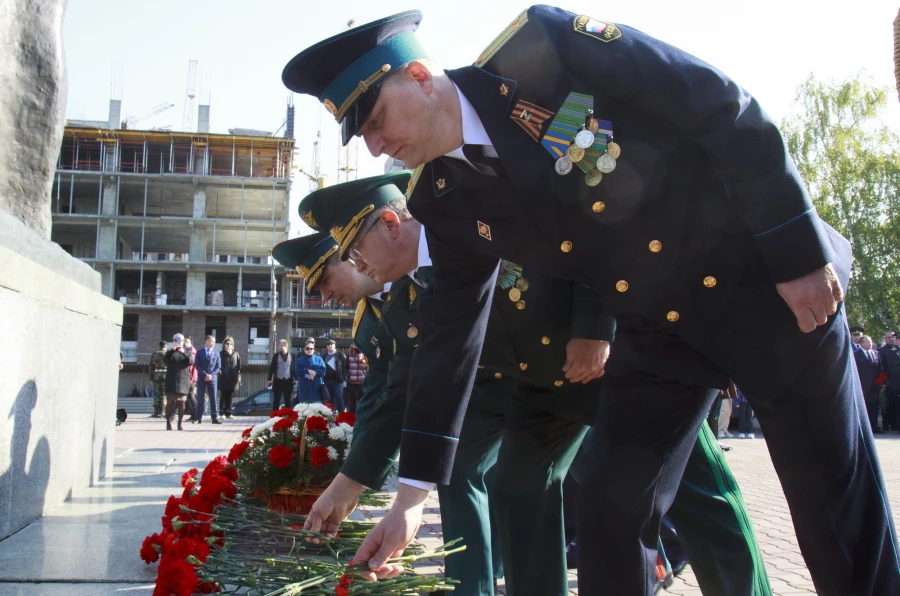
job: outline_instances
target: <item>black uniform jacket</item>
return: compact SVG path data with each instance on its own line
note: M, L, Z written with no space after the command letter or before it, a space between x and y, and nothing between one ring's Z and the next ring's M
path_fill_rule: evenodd
M422 338L414 359L401 453L401 476L445 483L481 347L499 258L595 288L604 310L617 320L616 342L606 371L615 374L638 370L702 387L724 387L729 377L760 399L771 399L788 385L821 341L828 324L809 334L800 333L794 315L776 292L775 283L792 280L833 262L845 289L850 267L850 244L818 218L778 130L751 96L715 68L632 28L619 27L620 37L605 41L578 29L579 15L539 5L528 9L527 23L484 64L447 72L475 109L502 162L505 176L482 176L460 160L443 157L424 165L410 194L409 208L426 229L434 272L432 292L421 301ZM524 100L555 113L571 91L592 95L595 118L610 121L621 153L614 171L590 188L577 168L566 177L554 173L555 158L516 123L518 101Z

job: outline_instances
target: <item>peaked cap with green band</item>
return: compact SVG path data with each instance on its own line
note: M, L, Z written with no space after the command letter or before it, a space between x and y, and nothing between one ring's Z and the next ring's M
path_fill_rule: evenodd
M317 232L313 234L296 238L277 244L273 249L273 257L283 266L290 269L295 269L306 281L307 292L311 292L321 277L328 258L338 250L339 246L329 234L322 232Z
M282 81L289 90L317 97L341 125L343 145L346 145L368 118L375 103L384 77L410 62L427 56L414 35L423 17L418 9L401 13L353 28L318 43L302 51L289 61L282 73Z
M308 223L314 221L317 229L330 232L332 237L340 247L341 259L346 260L348 251L356 236L362 223L370 213L394 200L405 199L405 194L412 175L411 171L406 170L357 180L339 184L314 191L305 197L301 202L298 209L303 220Z

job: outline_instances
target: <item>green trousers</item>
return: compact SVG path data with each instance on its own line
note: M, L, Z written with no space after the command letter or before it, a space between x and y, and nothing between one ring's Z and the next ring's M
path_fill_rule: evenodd
M485 383L476 381L461 431L450 483L438 486L443 536L445 542L457 538L463 538L466 550L447 558L445 562L445 575L461 582L453 594L464 596L494 596L494 580L504 576L500 547L489 499L489 487L493 480L491 471L496 461L500 447L506 412L515 389L514 383L492 380Z
M590 410L596 391L588 386L563 397L519 391L510 405L494 475L492 503L502 550L508 596L551 596L568 594L561 484L575 459L588 428L584 421L593 420ZM704 593L719 596L768 596L771 592L747 510L733 477L711 431L704 425L692 453L674 504L669 513Z

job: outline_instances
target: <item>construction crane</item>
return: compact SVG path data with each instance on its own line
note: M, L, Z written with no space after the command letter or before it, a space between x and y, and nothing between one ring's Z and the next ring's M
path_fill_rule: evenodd
M183 117L182 130L186 132L192 132L193 126L194 99L196 96L197 60L189 60L189 66Z
M337 178L338 182L347 182L358 179L358 141L357 137L353 137L345 147L341 147L341 137L339 132L338 155L338 167ZM347 30L352 29L355 25L355 20L351 19L347 21Z
M173 103L165 102L156 106L141 114L130 116L121 122L121 129L133 129L135 124L141 121L156 115L174 107Z

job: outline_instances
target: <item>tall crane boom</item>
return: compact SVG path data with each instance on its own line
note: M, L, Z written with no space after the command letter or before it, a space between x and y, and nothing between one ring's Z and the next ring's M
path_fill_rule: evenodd
M169 102L165 102L156 106L141 114L129 116L120 124L123 129L132 129L136 123L156 115L174 107L174 104Z
M194 99L196 95L197 60L190 60L188 74L184 107L182 130L186 132L192 132L193 126Z

